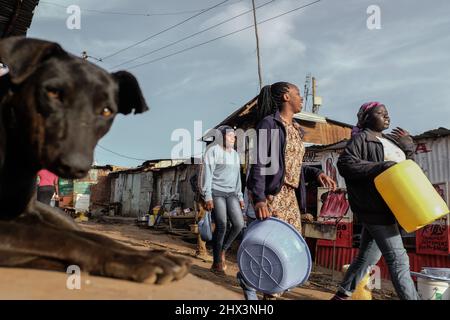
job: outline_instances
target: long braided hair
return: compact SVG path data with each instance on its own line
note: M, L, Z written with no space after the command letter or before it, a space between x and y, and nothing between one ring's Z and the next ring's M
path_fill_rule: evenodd
M262 88L258 96L257 107L257 122L261 121L264 118L269 115L274 113L280 109L284 101L282 96L288 92L289 88L293 86L291 83L285 82L276 82L271 85L267 85Z

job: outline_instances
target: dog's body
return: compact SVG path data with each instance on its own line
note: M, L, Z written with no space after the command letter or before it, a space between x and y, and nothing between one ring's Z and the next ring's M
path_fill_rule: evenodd
M144 252L134 250L101 236L81 231L73 221L58 210L37 202L35 196L37 172L43 167L64 178L79 178L86 175L92 163L94 148L98 141L109 129L116 114L142 113L148 109L136 79L130 73L122 71L111 74L88 62L67 53L57 44L39 40L13 37L0 41L0 62L9 66L9 74L0 77L0 266L41 268L63 270L69 265L79 265L83 271L98 275L141 281L163 283L183 277L188 271L190 261L158 251Z

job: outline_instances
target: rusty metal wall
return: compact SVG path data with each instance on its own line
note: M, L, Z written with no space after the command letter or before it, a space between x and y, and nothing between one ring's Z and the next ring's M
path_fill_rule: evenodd
M121 216L139 217L144 215L149 212L153 191L153 172L125 172L116 174L111 179L111 203L121 203Z
M200 165L192 164L190 165L183 165L170 168L167 168L154 172L154 185L155 185L152 202L151 206L163 205L165 201L172 198L173 196L178 195L178 199L182 202L184 208L194 208L194 194L191 188L190 179L198 169Z
M153 193L153 172L144 172L140 174L141 180L139 194L138 215L140 216L144 215L149 212Z
M326 145L336 143L345 139L349 139L351 135L351 128L346 127L333 123L322 123L316 122L300 121L301 126L305 132L304 141L310 143L322 145Z

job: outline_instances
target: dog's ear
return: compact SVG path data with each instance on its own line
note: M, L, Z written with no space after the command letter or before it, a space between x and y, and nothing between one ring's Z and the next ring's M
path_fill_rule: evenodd
M149 109L147 105L137 80L132 74L126 71L119 71L111 74L118 84L119 88L119 108L118 112L126 115L130 113L134 110L135 114L139 113L143 113Z
M30 76L39 66L43 62L51 57L60 56L68 56L68 53L65 51L56 43L36 39L32 39L21 37L11 37L0 41L0 62L6 64L9 68L9 73L12 84L20 84Z

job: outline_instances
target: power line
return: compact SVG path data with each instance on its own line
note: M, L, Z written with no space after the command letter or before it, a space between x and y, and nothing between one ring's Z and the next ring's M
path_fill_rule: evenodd
M251 28L254 28L254 24L246 27L224 35L220 36L198 44L173 53L171 54L145 62L127 68L128 70L143 66L149 64L171 57L193 49L210 43L221 39L238 33ZM320 2L322 0L317 0L310 3L296 8L260 22L257 24L259 25L272 20L276 19L280 17L299 10Z
M196 14L176 24L169 27L150 36L129 46L126 47L111 54L102 58L102 60L104 60L114 56L122 52L134 47L155 37L187 22L202 14L203 14L223 4L230 0L225 0Z
M111 150L104 147L99 144L97 144L97 146L104 150L121 157L124 158L133 160L142 161L146 161L149 159L143 159L131 157L121 154Z
M118 67L129 63L157 52L172 46L179 43L196 36L200 34L213 29L217 27L235 19L249 13L253 11L253 9L250 9L237 15L222 21L221 22L192 34L181 39L170 43L166 45L159 48L153 50L137 57L126 61L115 66L111 68L114 69ZM271 0L267 2L255 8L257 9L261 8L275 1L276 0Z
M200 12L207 9L208 8L202 8L204 9L190 10L174 12L170 12L150 13L137 13L129 12L107 11L92 9L83 9L83 11L92 12L103 14L116 15L141 16L147 16L145 17L156 16L168 16L181 15L191 13L195 13ZM66 9L69 5L64 5L56 3L45 1L40 1L40 3L51 5L59 7ZM243 1L245 0L238 0L238 1L231 3L233 4L238 3Z

